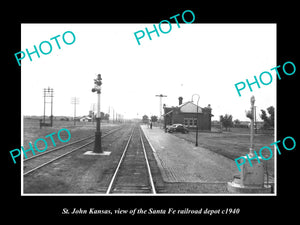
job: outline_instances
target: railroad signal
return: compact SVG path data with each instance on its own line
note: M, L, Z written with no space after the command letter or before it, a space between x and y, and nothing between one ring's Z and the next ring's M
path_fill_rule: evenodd
M96 90L99 95L101 93L101 89L102 81L101 74L98 74L97 78L95 79L94 80L95 87L93 89L92 87L92 92L96 92Z
M101 86L102 85L102 81L101 74L98 74L98 75L97 79L94 79L94 83L98 86Z
M96 87L92 88L92 92L97 92L98 98L97 112L96 121L96 127L95 138L94 153L103 153L102 147L101 144L101 133L100 128L101 124L100 121L101 117L100 108L100 97L102 81L101 74L98 74L96 79L94 79L94 82L95 86Z

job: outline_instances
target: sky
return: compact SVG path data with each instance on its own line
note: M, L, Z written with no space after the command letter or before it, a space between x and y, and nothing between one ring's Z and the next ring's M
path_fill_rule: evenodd
M74 107L71 103L71 98L76 97L80 99L76 109L76 116L87 115L97 101L97 95L90 90L94 87L94 80L99 73L102 77L101 110L106 113L113 110L125 118L140 118L144 115L159 115L160 101L155 95L164 94L163 103L169 106L178 106L178 97L183 96L183 102L190 101L193 94L199 94L199 107L205 107L211 105L213 115L212 120L219 120L219 115L230 114L235 118L246 122L245 110L250 109L250 98L253 94L256 100L257 114L272 105L276 108L276 78L275 71L269 70L276 66L276 24L188 24L180 23L180 28L172 22L172 30L166 34L159 32L159 38L154 31L151 35L152 41L148 38L147 34L140 40L141 46L137 42L133 33L146 28L151 31L154 23L158 27L158 21L151 24L111 24L21 24L21 51L34 51L34 45L38 48L41 42L48 41L52 44L52 52L46 56L40 53L40 58L35 54L31 54L32 62L27 55L21 62L22 108L22 115L43 115L43 89L49 87L54 89L53 110L53 116L74 116ZM263 71L268 71L274 76L271 85L252 85L253 91L246 87L239 96L234 85L239 82L254 82L254 76L258 78ZM76 38L74 44L66 45L62 39L62 35L67 31L72 31ZM56 35L61 48L59 50L54 40L49 40ZM71 34L66 34L66 41L71 42L72 38ZM50 103L46 109L46 115L50 115ZM47 51L48 45L43 43L43 51ZM264 76L263 80L267 82L269 78ZM169 27L162 27L164 31Z

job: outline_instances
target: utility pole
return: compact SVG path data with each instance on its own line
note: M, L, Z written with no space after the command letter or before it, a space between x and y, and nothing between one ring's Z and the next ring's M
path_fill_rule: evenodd
M250 100L251 104L251 115L252 113L251 117L250 130L250 143L249 156L253 157L254 156L254 152L253 148L254 144L253 142L254 130L254 122L255 112L254 110L255 98L253 95Z
M254 121L255 131L255 135L257 132L257 126L256 113L256 106L254 106Z
M96 123L97 123L96 127L95 138L94 153L103 153L103 151L101 145L101 132L100 127L101 123L100 122L101 118L100 105L100 97L102 81L101 74L98 74L97 77L97 79L94 79L94 83L95 85L93 89L92 88L92 92L97 92L98 99L97 110Z
M95 103L93 103L92 106L92 111L91 115L92 119L92 124L94 125L95 116L93 115L95 115L94 110L95 112Z
M197 120L196 131L196 141L195 146L198 146L198 128L199 122L199 118L198 114L199 115L198 111L199 107L198 105L200 97L198 94L193 94L192 97L192 103L193 101L193 97L196 95L198 97L197 102L197 107L196 111L197 115Z
M113 123L115 123L115 111L113 107Z
M79 98L75 97L72 97L71 102L71 104L74 104L74 120L73 118L74 122L74 127L76 124L76 105L79 104Z
M110 115L110 107L109 105L108 112L109 115L108 124L110 119L111 118Z
M168 97L165 95L161 94L159 95L155 95L156 97L160 97L160 104L159 102L160 106L159 104L160 111L160 115L159 119L161 119L162 115L162 98L164 97Z
M45 121L46 109L46 90L48 89L44 88L44 109L43 122L45 125Z
M40 120L40 129L43 126L51 126L52 128L53 122L53 92L54 94L53 88L48 87L43 89L44 93L44 111L43 120L44 121ZM46 123L46 104L49 103L51 104L51 111L50 120L50 124L48 123ZM49 102L47 102L47 98L51 98L51 101Z

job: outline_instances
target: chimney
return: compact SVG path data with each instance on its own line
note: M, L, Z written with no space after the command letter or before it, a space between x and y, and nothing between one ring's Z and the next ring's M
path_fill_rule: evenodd
M179 105L181 105L183 100L183 98L181 97L177 98L179 99Z

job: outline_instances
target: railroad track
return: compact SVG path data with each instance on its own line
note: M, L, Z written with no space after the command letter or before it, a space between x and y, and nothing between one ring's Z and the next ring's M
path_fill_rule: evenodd
M92 135L87 137L71 143L67 144L39 154L23 160L23 175L26 176L49 164L50 164L72 153L89 145L94 142L95 135ZM123 128L118 128L107 132L103 134L102 137L103 138Z
M121 157L106 191L106 194L130 193L133 194L145 193L150 194L156 194L156 190L154 184L148 160L147 154L145 149L144 140L140 126L135 126L132 130L129 138L124 149Z

